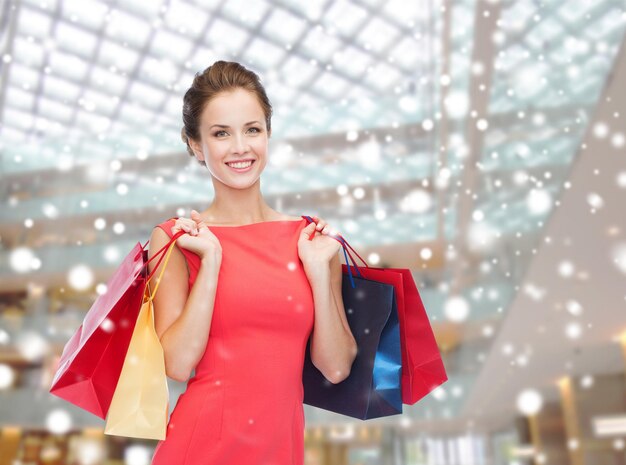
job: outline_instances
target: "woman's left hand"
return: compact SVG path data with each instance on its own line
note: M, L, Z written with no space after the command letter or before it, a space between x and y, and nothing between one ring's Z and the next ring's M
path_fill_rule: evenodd
M340 241L330 236L336 235L338 232L334 230L322 219L312 215L313 222L309 223L301 232L298 242L298 252L300 259L304 265L329 264L331 260L342 247ZM308 239L315 230L314 235L312 239Z

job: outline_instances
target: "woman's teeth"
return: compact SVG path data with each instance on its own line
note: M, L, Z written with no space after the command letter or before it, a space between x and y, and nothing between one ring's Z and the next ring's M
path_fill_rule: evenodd
M249 167L252 163L252 161L247 161L249 162L233 163L226 163L230 166L234 168L240 169Z

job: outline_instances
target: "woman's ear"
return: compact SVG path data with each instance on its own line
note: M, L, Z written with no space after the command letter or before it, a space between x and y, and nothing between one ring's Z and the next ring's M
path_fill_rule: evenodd
M188 140L191 148L195 155L195 156L199 161L204 162L204 156L202 151L201 146L198 142L193 139L189 138Z

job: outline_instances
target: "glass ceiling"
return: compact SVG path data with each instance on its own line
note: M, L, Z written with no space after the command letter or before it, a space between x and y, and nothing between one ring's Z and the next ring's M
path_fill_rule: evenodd
M294 216L315 210L344 234L355 248L414 243L445 244L443 268L414 271L435 330L446 324L445 308L451 296L462 295L471 309L465 325L481 328L488 322L497 325L511 300L531 254L517 254L522 240L529 251L539 238L563 186L623 39L626 2L621 0L575 1L488 1L489 19L474 0L454 1L447 13L440 3L372 0L318 1L129 1L114 5L94 0L24 0L2 11L2 35L9 45L2 62L0 149L3 201L0 217L3 230L25 229L31 222L49 229L55 224L93 224L95 219L132 218L120 234L104 229L82 238L80 244L39 241L28 234L14 234L0 253L0 280L13 274L7 245L29 247L42 265L28 273L31 280L48 272L62 272L77 259L97 269L113 256L121 258L138 241L144 243L157 218L188 214L190 208L205 208L213 195L208 173L188 156L180 139L182 96L196 73L219 59L238 60L260 75L274 108L270 161L262 178L262 191L279 210L288 202ZM416 418L451 417L460 409L492 341L486 340L461 342L444 350L450 380L432 396L404 410ZM454 258L469 251L480 254L480 271L464 277L461 288L449 285L462 274ZM330 413L310 409L306 418L328 420ZM449 341L438 339L444 349Z

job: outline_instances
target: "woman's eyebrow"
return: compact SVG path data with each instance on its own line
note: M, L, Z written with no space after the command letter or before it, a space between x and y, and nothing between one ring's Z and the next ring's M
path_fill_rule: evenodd
M209 129L214 128L212 127L229 128L231 127L227 125L213 124ZM244 126L247 126L256 123L261 123L258 121L251 121L247 123L246 122Z

